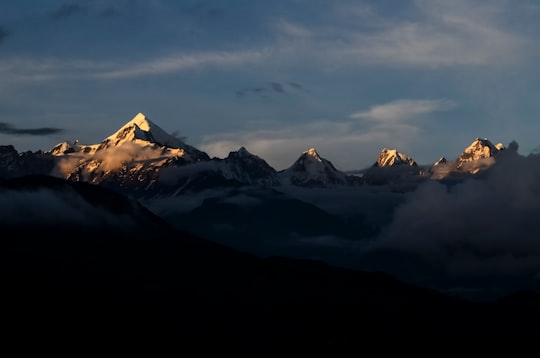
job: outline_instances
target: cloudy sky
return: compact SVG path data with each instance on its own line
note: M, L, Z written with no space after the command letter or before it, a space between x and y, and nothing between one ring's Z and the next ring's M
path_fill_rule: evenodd
M299 0L171 1L161 0L0 1L0 144L13 144L19 151L49 149L59 141L79 139L83 143L98 143L141 111L165 130L186 137L188 143L219 157L243 145L278 169L287 167L305 150L313 146L340 169L358 169L372 164L383 147L396 148L423 164L435 161L442 155L455 159L476 137L487 137L496 143L517 140L522 154L540 150L540 73L538 63L540 59L540 6L536 1L414 0Z

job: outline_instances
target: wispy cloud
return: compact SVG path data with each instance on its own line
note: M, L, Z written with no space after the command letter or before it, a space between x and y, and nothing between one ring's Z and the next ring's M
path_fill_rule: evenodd
M129 78L178 72L195 68L211 66L222 67L230 67L246 65L246 64L256 62L267 56L266 50L260 51L217 52L196 53L192 54L180 54L151 60L126 66L122 68L116 68L112 70L96 74L97 77L109 79Z
M27 81L36 81L60 79L78 79L85 78L110 80L136 78L145 76L169 74L200 68L217 67L237 67L261 61L269 55L268 50L259 50L187 53L164 56L146 60L129 62L118 61L78 60L66 60L55 58L44 59L20 58L19 57L5 60L0 66L0 73L6 78Z
M307 22L303 24L281 18L276 21L273 32L262 45L247 45L241 49L217 51L213 50L163 54L138 60L122 58L117 60L102 60L98 57L83 60L74 58L5 58L0 66L0 73L7 77L34 81L38 80L76 78L123 79L169 74L200 68L222 67L243 69L245 65L255 65L266 70L268 65L285 72L313 66L317 71L348 70L369 66L388 67L490 66L513 65L529 57L539 48L535 40L507 25L508 19L504 12L506 2L497 0L496 4L457 0L450 3L438 0L430 1L413 1L413 17L396 17L391 21L365 5L353 12L350 8L341 12L337 11L329 15L320 25ZM54 16L61 18L79 14L92 10L75 3L66 3L57 9ZM9 33L0 26L0 42ZM343 22L343 12L347 12L348 20ZM364 20L369 17L368 25ZM356 22L350 19L359 18Z
M56 134L64 131L62 129L49 127L31 128L24 128L26 129L17 128L9 124L0 122L0 133L12 135L31 135L36 136Z
M282 35L294 37L299 38L305 38L311 36L312 32L308 28L296 23L291 22L283 19L280 19L276 24L277 29Z
M463 66L498 66L518 63L529 57L533 49L539 49L535 39L517 31L515 27L508 26L508 15L504 9L514 5L507 1L501 0L490 2L456 0L451 2L436 0L431 1L419 0L414 2L407 16L390 18L378 14L376 10L365 5L358 7L336 5L335 18L320 26L305 29L310 32L309 41L304 37L300 40L292 36L288 39L290 52L296 52L305 59L309 56L310 61L323 62L331 67L342 66L440 67ZM280 35L287 26L280 20L278 28Z
M453 108L455 104L453 101L445 99L426 100L400 99L383 104L374 106L365 111L362 111L351 114L350 117L356 119L365 119L380 122L395 122L423 116L438 111L445 111Z

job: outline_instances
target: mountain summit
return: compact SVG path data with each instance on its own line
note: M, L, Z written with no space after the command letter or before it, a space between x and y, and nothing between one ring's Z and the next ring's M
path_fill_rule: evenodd
M143 113L138 113L133 119L128 122L117 131L102 142L102 146L107 147L114 146L118 146L128 142L139 141L149 142L161 146L176 148L181 148L185 145L182 141L167 133L157 125L149 120Z
M417 166L417 163L410 157L404 154L399 152L395 149L390 149L384 148L381 152L374 166L379 167L389 167L398 165L402 165Z
M133 119L128 122L117 131L102 141L98 148L101 149L121 146L127 143L134 143L143 146L151 145L168 148L179 149L185 153L175 153L182 156L188 155L187 160L195 161L202 160L208 160L209 158L206 154L193 147L186 144L181 140L169 134L149 119L142 113L138 113Z
M476 138L464 151L459 157L456 162L456 169L463 169L469 171L477 172L476 164L490 164L488 163L481 163L478 161L489 159L495 156L500 151L505 149L504 145L500 143L495 146L488 138ZM472 164L475 167L471 167Z
M331 162L326 159L322 158L314 148L311 148L306 151L294 162L292 166L280 172L280 176L283 183L302 186L316 186L339 185L346 185L349 181L348 176L343 172L337 170Z
M179 139L169 134L147 118L144 114L138 113L135 117L124 125L118 130L98 144L82 145L77 141L60 143L53 148L50 153L57 158L58 163L55 175L74 181L83 181L95 184L102 184L113 189L130 189L146 191L155 185L163 168L210 160L206 153L186 144Z
M277 185L279 182L276 171L263 159L249 152L245 147L241 147L238 151L232 151L223 161L222 171L225 178L236 180L242 183L254 184Z

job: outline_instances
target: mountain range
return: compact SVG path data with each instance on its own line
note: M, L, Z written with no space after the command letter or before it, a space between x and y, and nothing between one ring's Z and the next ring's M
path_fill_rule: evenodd
M320 156L315 148L307 149L288 169L277 171L263 159L251 153L244 147L232 152L225 158L211 158L204 152L167 133L143 114L139 113L131 120L100 143L88 145L67 141L58 144L48 151L18 153L12 146L0 146L0 178L6 179L31 174L52 175L70 180L98 184L127 193L137 198L178 195L183 192L220 187L261 186L269 187L280 186L319 187L344 186L357 186L365 184L384 184L398 180L442 179L446 177L477 173L493 164L495 156L505 148L502 144L494 145L487 139L476 138L454 162L443 158L432 165L419 165L410 157L394 149L383 149L372 167L357 171L343 172L336 168L331 161Z

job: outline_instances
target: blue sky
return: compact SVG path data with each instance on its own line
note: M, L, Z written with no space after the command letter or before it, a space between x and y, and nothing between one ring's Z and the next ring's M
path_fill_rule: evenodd
M0 144L13 144L19 151L49 149L59 141L79 139L81 143L98 143L141 111L165 130L187 137L187 142L219 158L243 145L278 169L286 168L305 150L313 146L341 170L358 169L372 164L383 147L396 148L426 165L442 156L455 159L476 137L487 137L496 143L517 140L522 154L540 150L540 73L538 64L540 57L540 4L534 1L415 0L343 1L303 0L173 1L157 0L15 1L0 0L0 124ZM40 128L63 130L39 132Z

